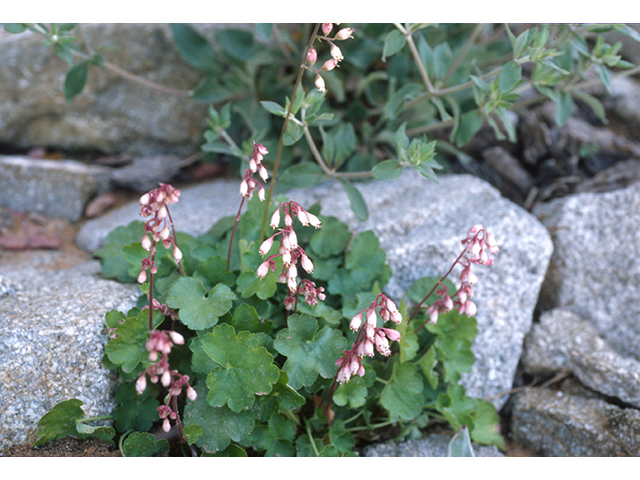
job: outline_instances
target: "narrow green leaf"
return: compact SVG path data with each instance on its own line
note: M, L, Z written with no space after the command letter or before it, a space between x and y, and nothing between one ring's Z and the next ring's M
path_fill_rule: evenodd
M474 457L475 455L472 448L468 427L465 425L454 435L448 446L447 453L447 457Z
M64 92L67 102L70 102L73 97L82 91L87 81L89 68L87 62L81 62L72 67L68 72L65 78L64 85Z
M261 101L260 103L264 109L273 114L278 116L285 117L286 115L286 110L282 106L275 102L271 101Z
M3 26L5 31L12 34L16 34L24 32L27 28L25 24L19 23L4 23Z
M478 109L474 109L461 116L460 123L455 135L455 142L457 147L462 147L468 143L482 127L484 120L481 113Z
M398 177L402 174L403 168L396 159L390 159L382 162L376 165L372 170L372 176L377 180L390 180Z
M348 181L342 178L341 177L340 181L350 201L350 205L353 212L356 218L360 221L366 221L368 218L368 208L359 190Z
M192 27L185 24L173 23L171 26L175 44L183 58L192 65L201 70L215 74L219 66L213 50L209 42Z
M498 76L498 90L502 93L509 92L514 89L517 85L521 77L522 70L522 66L518 63L514 61L508 62L502 67Z
M398 30L395 29L389 32L385 38L382 56L382 61L385 62L387 57L389 57L393 55L402 49L405 45L407 40L404 34Z
M596 115L600 121L607 124L606 113L603 105L599 99L587 93L580 90L574 90L572 94L587 105Z
M562 90L558 91L556 105L555 117L555 121L558 126L563 126L571 115L573 108L573 102L570 94Z

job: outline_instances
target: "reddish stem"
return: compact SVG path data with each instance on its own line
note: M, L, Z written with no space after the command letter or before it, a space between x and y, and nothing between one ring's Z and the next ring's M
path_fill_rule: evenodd
M230 266L230 260L232 248L232 245L235 234L240 217L241 213L241 211L245 198L244 196L243 196L240 204L231 235L229 243L227 260L226 267L226 271L228 271Z

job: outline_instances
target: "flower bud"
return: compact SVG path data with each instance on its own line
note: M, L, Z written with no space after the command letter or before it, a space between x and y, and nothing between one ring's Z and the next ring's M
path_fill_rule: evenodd
M304 270L308 273L312 273L314 268L313 264L306 254L302 254L301 257L301 264Z
M322 30L325 36L329 35L333 27L333 24L331 23L323 23L322 26Z
M176 262L180 262L183 256L181 250L176 246L174 246L172 254Z
M171 383L171 375L169 371L170 370L165 370L162 375L161 379L161 383L164 387L168 387Z
M146 274L146 270L142 269L137 279L138 283L143 283L145 282L147 278Z
M320 70L323 71L330 71L334 69L337 65L338 61L334 59L328 59L323 65Z
M137 394L142 394L146 388L146 377L144 372L138 379L136 382L136 390Z
M188 386L186 392L187 398L192 401L195 401L197 398L197 394L195 390L190 386Z
M355 330L359 329L362 323L362 312L360 312L352 318L350 325L350 328L355 331Z
M162 426L163 431L167 433L171 430L171 427L169 419L165 417Z
M271 218L270 225L273 229L277 228L280 222L280 208L277 208Z
M317 59L317 52L316 50L312 45L307 52L307 54L306 58L310 66L312 66L316 63Z
M269 262L268 260L264 262L258 267L258 268L256 273L259 278L264 278L268 272L269 270Z
M320 220L314 215L308 212L306 212L309 223L310 224L316 228L320 228L320 224L321 224Z
M318 91L322 93L326 91L325 84L325 83L322 77L318 74L317 73L315 81L315 85L318 89Z
M149 251L151 247L151 240L146 233L141 241L142 248L147 251Z
M334 40L345 40L353 37L352 35L355 30L352 28L344 28L340 30L339 30L335 36L334 35Z
M170 337L174 344L178 344L179 345L184 344L184 338L180 333L173 331L168 331L168 333Z

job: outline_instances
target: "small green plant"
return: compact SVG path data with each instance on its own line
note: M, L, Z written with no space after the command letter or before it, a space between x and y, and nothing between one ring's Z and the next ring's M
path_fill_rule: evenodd
M98 254L104 274L121 282L139 282L142 294L136 306L127 312L111 311L105 317L111 336L102 362L120 376L112 427L88 427L78 399L60 403L40 420L38 445L67 434L116 439L125 456L152 455L169 450L169 444L151 434L163 429L183 455L350 456L376 432L395 438L415 438L433 422L445 422L461 433L451 444L450 455L471 455L470 441L503 446L493 403L468 397L459 378L473 366L472 342L476 334L473 264L490 265L499 247L482 225L473 226L462 241L462 252L442 278L421 278L398 300L390 299L383 290L392 272L373 232L357 233L317 205L303 206L281 194L288 187L310 187L329 177L341 181L357 219L367 219L367 207L353 182L368 178L391 179L410 167L435 180L434 169L443 168L442 152L457 153L486 123L499 138L515 139L515 128L506 111L526 105L520 95L530 87L556 102L559 124L569 116L574 96L602 114L600 101L583 91L583 73L593 65L608 87L611 67L629 67L617 54L620 45L608 46L599 38L590 50L583 35L604 30L604 26L543 26L513 34L507 25L500 35L483 35L483 26L365 25L360 40L352 29L319 23L299 41L270 25L258 26L259 45L250 32L231 30L217 33L218 50L188 25L172 25L176 45L185 59L204 73L201 82L188 96L212 103L202 150L235 157L242 178L239 189L242 197L237 215L221 219L205 234L195 237L176 231L169 207L179 200L180 191L165 183L140 198L141 214L146 220L113 230ZM57 54L71 62L75 51L69 25L9 24L4 29L16 33L28 28L44 35ZM89 64L106 65L81 55L83 66L73 65L64 84L68 100L83 89ZM421 135L450 127L449 138L430 141ZM337 108L347 97L346 78L355 78L348 109ZM319 65L317 47L326 46L330 57ZM461 267L458 287L448 278L457 264ZM283 65L293 65L293 75L278 75ZM304 78L312 79L315 88L305 91ZM629 28L608 26L636 37ZM288 98L283 84L295 84Z

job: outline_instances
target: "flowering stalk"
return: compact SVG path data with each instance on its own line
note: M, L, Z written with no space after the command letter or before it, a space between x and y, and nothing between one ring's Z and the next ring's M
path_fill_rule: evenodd
M281 216L281 209L284 216L284 227L263 242L260 247L259 251L262 256L267 255L271 249L276 238L279 237L279 246L278 253L271 255L257 268L257 277L264 278L268 272L276 270L275 258L282 257L283 267L279 279L280 283L287 283L290 293L289 297L285 301L285 305L289 311L293 302L292 293L298 291L297 272L298 259L303 269L308 273L313 272L313 264L302 247L298 245L297 236L293 227L293 217L296 216L299 222L304 226L312 225L316 228L320 228L320 220L314 215L306 211L295 200L280 204L272 216L270 224L274 230L279 227ZM316 295L320 292L311 281ZM304 288L308 290L310 286L306 283Z
M288 312L293 310L293 314L297 312L297 307L300 294L304 297L306 303L311 306L316 306L319 300L323 300L326 298L323 287L316 287L315 283L307 279L303 279L299 283L294 292L289 291L289 294L284 301L285 308ZM295 300L293 294L295 291Z
M262 184L251 176L257 172L265 183L268 178L268 173L266 169L262 164L263 157L268 153L267 149L261 144L255 144L249 164L249 168L246 170L240 186L240 192L242 199L236 217L229 243L226 270L229 270L232 246L235 234L244 202L247 197L250 199L257 188L260 201L265 201L265 190Z
M162 242L163 246L168 249L172 247L172 253L181 274L183 274L180 262L182 258L182 253L178 247L176 241L175 229L169 211L168 205L178 202L180 191L167 184L161 183L159 188L150 191L140 198L141 216L145 217L154 216L144 224L144 233L141 243L142 247L149 252L148 257L142 260L142 269L137 279L139 283L144 283L147 279L147 268L149 272L149 290L148 294L149 306L149 330L153 330L153 275L158 272L155 264L156 246L157 242Z
M460 312L472 317L476 312L476 306L471 300L474 292L473 286L478 280L476 276L471 270L471 264L479 264L488 266L493 263L493 259L489 258L487 252L497 254L499 249L493 236L480 224L473 226L468 232L466 238L461 241L465 248L452 265L448 271L414 309L409 319L411 321L430 296L435 292L440 298L427 308L428 319L415 329L416 333L428 323L435 324L439 314L445 313L455 308ZM449 296L447 289L443 282L452 271L456 264L460 264L463 268L460 278L461 286L453 295Z
M391 355L391 351L389 341L398 341L402 336L397 330L377 326L377 309L384 322L391 321L396 324L402 323L402 317L393 301L383 294L379 294L369 307L361 311L352 318L350 325L351 330L358 332L350 350L346 350L343 356L336 361L336 365L339 367L331 386L327 391L329 398L325 411L330 408L331 400L337 384L347 383L353 375L364 376L365 369L361 359L365 356L374 357L374 348L382 355L386 357ZM363 324L363 314L365 320Z

